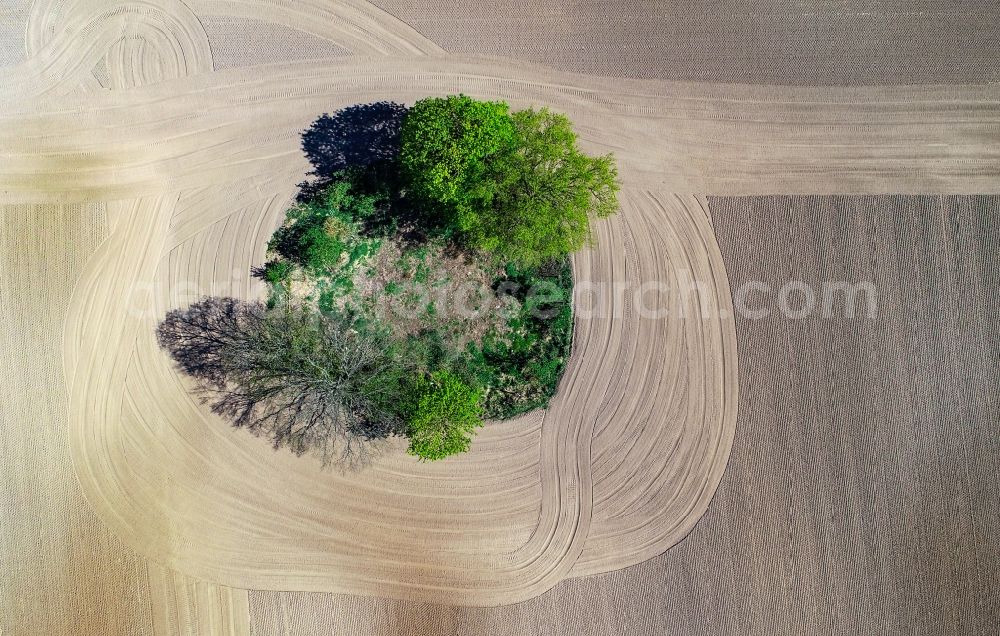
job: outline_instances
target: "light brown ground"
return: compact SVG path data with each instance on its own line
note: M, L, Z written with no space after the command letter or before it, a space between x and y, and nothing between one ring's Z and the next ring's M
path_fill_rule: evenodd
M729 466L708 511L689 536L662 555L625 570L568 580L535 600L498 608L451 608L337 595L252 592L250 600L256 634L311 636L325 633L315 625L333 625L333 631L384 636L435 634L510 636L554 633L588 636L611 634L991 634L1000 615L1000 498L995 487L1000 455L997 344L1000 340L1000 197L840 197L710 198L714 224L734 290L753 280L778 286L799 279L819 289L824 281L873 281L880 301L876 320L846 318L842 313L793 321L780 316L774 297L751 295L751 305L776 312L768 320L737 320L742 394L739 421Z
M454 54L465 56L499 56L542 63L562 70L606 76L712 82L791 85L878 85L983 83L1000 81L1000 3L996 0L711 0L547 0L541 4L518 0L464 1L446 0L372 0L376 4Z
M417 32L362 3L161 2L158 7L41 0L33 6L27 29L28 62L0 77L0 136L5 155L0 187L8 204L104 203L108 230L104 242L80 253L76 280L31 301L66 308L64 342L46 330L48 357L21 353L22 369L62 366L67 384L47 383L46 401L69 406L68 451L87 502L115 535L149 562L123 551L136 568L115 570L114 579L149 601L148 616L94 599L72 606L4 592L0 626L14 633L52 633L47 625L86 626L85 620L103 620L106 633L245 633L292 602L329 597L246 593L247 589L346 591L466 605L489 605L531 598L565 578L620 568L658 555L683 537L704 512L726 465L735 425L736 357L727 278L704 199L690 193L942 191L997 191L998 88L783 89L601 80L503 61L454 60ZM324 474L204 415L150 337L156 316L199 293L253 294L248 276L305 166L297 150L297 133L319 112L380 97L401 100L460 90L478 96L549 105L572 116L590 148L617 152L625 181L622 215L599 228L600 248L575 260L578 276L595 281L673 280L684 270L703 282L710 310L704 319L642 319L627 302L607 303L608 313L578 323L577 350L558 402L546 416L488 429L467 458L428 467L391 455L366 476ZM369 57L216 72L208 36L197 16L222 14L274 20ZM77 490L66 499L33 503L66 521L39 527L42 545L69 544L65 562L111 564L113 552L74 537L94 531L94 523L64 512L83 503ZM69 599L84 582L104 592L85 572L55 576L56 563L25 572L16 589L46 588L52 599ZM43 233L44 216L21 212L14 237ZM32 482L22 482L5 501L4 519L18 503L38 496ZM15 454L17 467L42 465L52 450L34 447ZM18 251L4 250L5 264L20 287L28 277ZM4 556L24 551L26 532L4 533ZM26 406L3 420L5 441L30 411ZM38 268L63 254L67 237L39 255ZM12 341L25 342L23 329L13 322ZM101 619L82 618L83 607L101 612ZM156 313L139 311L152 297Z

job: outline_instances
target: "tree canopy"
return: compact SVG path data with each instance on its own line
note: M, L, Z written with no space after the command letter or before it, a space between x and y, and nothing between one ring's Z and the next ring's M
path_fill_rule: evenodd
M400 165L410 194L421 204L428 207L426 212L434 222L448 229L462 229L466 215L489 208L501 185L493 176L497 161L509 154L515 143L515 128L506 103L478 101L463 95L440 98L429 98L418 101L405 116L401 132Z
M336 266L358 233L358 223L374 214L380 200L377 196L357 193L351 179L345 177L334 180L311 201L297 204L286 213L286 222L273 234L268 248L290 261L315 270L321 270Z
M400 160L407 185L440 225L473 248L489 253L501 261L514 261L523 266L536 265L580 249L591 240L590 219L606 217L617 210L617 170L612 156L590 157L578 148L576 135L568 118L545 109L510 112L505 103L477 101L465 96L419 100L405 118L402 128Z
M481 389L470 386L449 370L441 370L418 379L412 391L409 406L408 433L410 440L408 453L427 460L437 460L453 454L468 451L475 428L482 425Z
M522 265L535 265L573 252L585 246L591 238L590 222L592 218L604 218L617 211L617 172L612 156L590 157L579 150L576 136L568 119L547 109L514 112L517 148L498 165L497 176L500 184L491 209L484 210L468 223L467 233L475 247L496 254L502 261L514 261Z

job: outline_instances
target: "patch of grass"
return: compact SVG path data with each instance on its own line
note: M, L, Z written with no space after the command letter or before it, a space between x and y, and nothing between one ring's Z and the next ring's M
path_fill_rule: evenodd
M421 284L426 284L428 280L431 270L430 266L423 262L417 263L413 276L414 282Z

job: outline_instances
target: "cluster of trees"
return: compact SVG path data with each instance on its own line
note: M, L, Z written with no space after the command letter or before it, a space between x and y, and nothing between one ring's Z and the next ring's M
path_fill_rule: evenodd
M481 425L481 395L455 375L442 371L426 377L413 372L401 349L382 332L358 329L335 314L323 314L293 302L270 310L263 303L212 297L170 312L157 328L158 341L184 371L197 380L199 390L214 412L230 418L234 425L268 436L276 447L286 447L298 454L316 450L325 461L350 466L365 464L380 441L395 434L411 438L410 453L425 459L438 459L468 449L474 429Z
M423 233L445 235L463 248L492 257L497 264L512 262L521 267L535 267L575 252L591 242L591 220L606 217L618 210L618 174L612 154L592 158L581 151L569 118L544 108L511 112L507 104L459 95L419 100L409 109L389 101L356 106L320 118L304 135L303 147L316 168L317 182L303 185L305 204L310 205L333 186L349 220L360 222L368 234L391 234L405 224ZM356 199L343 201L345 191Z
M612 156L591 157L581 152L568 118L545 109L511 112L506 103L475 100L461 95L420 100L411 109L389 102L355 106L321 118L303 135L303 147L316 169L269 245L273 258L254 272L277 289L286 289L281 302L257 303L215 297L169 313L158 329L159 342L192 378L214 411L296 453L317 450L326 462L354 465L364 463L381 440L397 434L410 438L409 453L430 461L467 450L484 416L506 417L547 404L564 369L572 335L571 276L567 256L591 241L591 222L617 210L618 175ZM447 238L457 247L494 266L506 264L507 275L524 289L543 278L554 283L564 294L547 320L525 304L504 337L491 336L467 352L447 351L431 332L425 338L396 343L386 332L331 311L318 311L297 301L286 291L293 272L325 277L328 295L350 282L352 266L376 249L380 238L403 232Z

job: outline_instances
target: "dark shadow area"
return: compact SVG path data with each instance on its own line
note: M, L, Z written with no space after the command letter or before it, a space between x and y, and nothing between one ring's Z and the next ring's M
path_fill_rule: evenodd
M414 245L424 242L429 234L435 234L437 220L426 202L416 205L405 196L399 163L401 129L408 110L406 106L390 100L349 106L329 114L322 114L302 135L301 147L313 167L308 180L298 184L297 202L303 203L316 201L325 195L326 190L335 180L350 180L353 193L375 197L377 201L375 212L363 220L363 235L378 237L393 236L405 244Z
M227 381L225 353L227 349L238 349L245 337L248 325L264 321L264 307L259 303L243 302L234 298L216 297L207 297L185 309L172 309L157 327L158 344L168 352L182 371L198 381L205 387L218 390L225 388Z
M301 147L314 168L310 174L313 178L300 184L299 201L309 200L325 187L333 174L350 168L366 168L378 164L387 164L393 162L399 154L401 126L407 110L403 104L387 101L349 106L332 114L323 114L302 135Z

